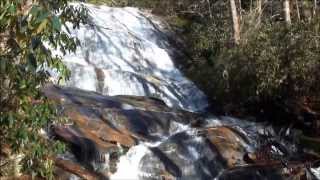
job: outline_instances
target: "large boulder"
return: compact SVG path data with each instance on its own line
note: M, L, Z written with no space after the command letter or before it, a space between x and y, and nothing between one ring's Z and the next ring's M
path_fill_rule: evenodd
M43 90L44 94L49 98L59 103L64 114L73 121L79 130L84 134L97 137L106 142L116 142L124 146L130 147L135 144L137 140L155 141L172 134L184 126L198 124L202 119L199 115L185 111L179 110L174 110L169 108L160 100L153 98L122 96L116 96L112 97L108 96L103 96L99 94L74 88L64 88L53 85L48 85Z
M187 127L199 124L203 120L200 115L182 110L172 109L166 106L164 102L155 98L140 97L134 96L104 96L94 92L86 91L75 88L60 87L55 85L48 85L43 88L43 92L46 97L56 102L60 108L62 114L71 120L71 124L67 125L55 125L53 128L53 134L58 138L68 143L71 147L73 153L79 161L96 170L96 165L106 163L105 154L109 155L118 151L120 147L124 147L129 148L141 142L155 142L171 135Z

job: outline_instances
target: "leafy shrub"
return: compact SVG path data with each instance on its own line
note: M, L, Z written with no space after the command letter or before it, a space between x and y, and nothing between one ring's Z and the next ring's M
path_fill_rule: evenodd
M233 104L242 107L249 104L256 104L268 102L295 100L305 97L315 97L319 99L320 95L320 88L318 82L320 78L319 70L320 66L319 31L319 20L315 20L309 23L305 22L294 24L292 27L288 28L281 23L271 22L262 24L258 29L249 29L248 36L244 38L239 45L231 48L225 47L221 51L217 56L207 59L210 63L196 64L199 66L194 69L202 69L196 75L195 79L202 81L201 83L208 94L217 102L222 105Z
M54 123L59 122L56 111L52 104L41 95L40 90L41 86L48 81L49 75L46 69L51 68L57 70L62 75L61 78L67 78L69 72L63 64L59 56L54 56L52 52L48 47L55 49L59 49L63 52L74 51L78 44L77 39L70 37L67 32L60 31L64 27L68 30L65 22L73 22L75 29L82 22L84 23L86 19L86 10L82 7L77 7L68 5L68 0L31 1L11 0L1 0L0 5L0 93L0 126L1 124L0 135L1 139L0 144L1 149L7 145L11 151L11 155L22 155L21 163L23 172L28 172L33 175L38 175L48 178L52 178L52 162L49 156L62 149L60 144L50 142L40 135L41 128L45 128L49 123ZM6 168L1 167L0 176L10 175L10 172L2 172Z

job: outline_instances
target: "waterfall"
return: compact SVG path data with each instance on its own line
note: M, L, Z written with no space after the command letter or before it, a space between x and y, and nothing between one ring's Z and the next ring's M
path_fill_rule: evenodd
M202 111L208 104L205 95L175 67L173 57L175 48L170 44L166 33L161 31L164 27L159 20L155 20L151 15L136 8L116 8L104 6L97 6L86 4L90 15L90 19L88 25L82 25L78 30L72 30L71 35L78 38L81 42L81 47L78 48L75 54L69 54L64 57L64 61L71 71L71 77L66 86L76 87L101 93L105 95L125 95L146 96L160 98L168 105L172 107L182 108L191 111Z
M88 25L81 25L79 29L71 30L71 36L77 37L82 44L75 53L64 55L63 61L71 71L70 80L66 82L66 86L79 88L85 90L93 91L109 96L120 95L145 96L163 100L167 105L173 108L196 112L205 110L208 105L207 99L204 93L198 89L194 83L187 79L175 65L175 53L179 50L170 43L166 27L160 20L149 13L138 9L129 7L121 8L84 4L89 11L90 19ZM215 162L213 168L221 170L217 173L211 171L212 163L218 155L213 153L206 144L206 140L198 135L196 129L177 123L169 137L165 137L161 140L152 144L144 142L130 148L126 154L121 157L117 165L117 170L109 179L131 179L152 178L152 165L156 166L158 161L155 155L160 147L170 153L165 144L177 144L186 149L177 152L177 160L183 168L176 170L175 166L171 165L172 174L178 176L182 174L192 179L203 179L216 177L222 170L222 162ZM247 138L248 142L236 139L248 152L253 152L257 146L258 134L274 134L273 129L260 124L228 117L218 118L210 116L204 123L203 128L215 126L229 126L235 129ZM145 163L142 171L141 162ZM311 170L319 172L316 168ZM129 105L126 110L131 110Z
M71 71L70 81L66 82L66 86L75 87L87 90L98 92L105 95L123 95L146 96L158 98L162 100L169 106L175 108L181 108L190 111L202 111L207 107L208 103L205 95L191 81L186 78L174 64L174 57L175 47L170 44L167 34L161 30L166 27L160 21L155 19L152 15L138 9L129 7L121 8L84 4L89 12L89 24L80 26L80 29L71 30L71 36L76 37L80 40L81 45L75 53L65 55L63 61ZM148 144L140 144L131 148L125 155L121 157L117 167L117 172L110 177L112 179L139 179L140 176L149 176L140 171L139 163L144 156L149 153ZM177 133L187 129L189 127L183 126L177 126Z

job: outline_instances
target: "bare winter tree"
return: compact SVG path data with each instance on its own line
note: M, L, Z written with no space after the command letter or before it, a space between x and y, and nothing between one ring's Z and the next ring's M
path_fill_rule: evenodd
M237 9L236 5L235 0L230 0L230 4L232 16L233 26L233 36L235 44L239 44L240 38L240 30L239 19L237 11Z
M283 4L284 12L285 20L287 24L287 25L291 25L291 21L290 10L290 0L283 0Z
M296 8L297 16L299 23L301 19L300 11L299 4L298 0L295 0Z
M259 25L261 21L262 9L262 0L257 0L257 5L258 19L258 20Z

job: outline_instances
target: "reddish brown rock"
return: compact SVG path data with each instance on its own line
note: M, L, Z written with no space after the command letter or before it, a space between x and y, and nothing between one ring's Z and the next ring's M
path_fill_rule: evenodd
M143 173L150 174L155 177L158 177L165 172L176 178L203 179L213 179L220 174L221 171L244 163L243 157L246 152L246 141L242 135L231 127L215 127L213 128L208 128L200 129L196 131L192 130L175 134L158 146L150 148L151 153L146 155L141 161L141 165L143 168Z
M216 148L220 155L226 160L228 168L229 167L233 167L237 165L243 164L245 163L243 159L244 155L246 154L246 150L245 146L248 145L246 139L242 136L238 134L241 134L232 128L226 127L219 127L217 128L210 128L203 131L206 133L205 135L208 139Z
M44 94L49 98L59 103L63 112L69 119L73 121L79 131L88 138L93 140L102 146L103 142L116 144L118 143L124 146L129 147L136 144L137 141L155 141L171 134L177 130L181 124L197 124L196 121L200 121L201 117L196 114L180 110L174 110L169 108L160 100L154 98L150 98L133 96L117 96L113 97L109 96L103 96L99 94L74 88L64 88L52 85L48 85L43 90Z
M84 168L80 165L76 163L67 160L59 159L61 158L57 158L53 161L55 162L55 166L59 167L58 168L55 172L56 175L58 179L69 179L71 175L64 172L68 172L77 176L83 179L90 180L103 179L102 175L96 173L88 170Z

